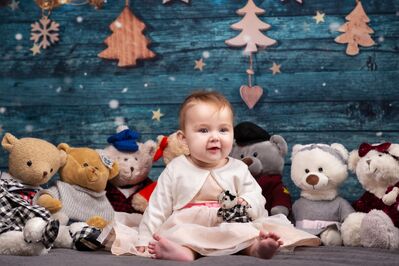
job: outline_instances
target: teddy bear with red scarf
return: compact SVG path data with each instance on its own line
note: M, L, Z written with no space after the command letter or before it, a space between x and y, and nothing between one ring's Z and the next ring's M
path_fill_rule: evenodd
M350 215L342 226L343 238L344 244L348 246L356 246L373 247L391 249L399 249L399 212L398 208L399 204L399 144L386 142L379 144L372 144L364 143L359 146L359 149L351 152L349 157L348 164L349 169L355 173L361 185L366 191L358 200L354 201L352 205L357 212Z

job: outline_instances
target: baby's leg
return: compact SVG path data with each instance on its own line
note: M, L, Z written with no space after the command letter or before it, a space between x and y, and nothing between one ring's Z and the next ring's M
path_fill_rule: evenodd
M246 255L253 256L265 259L270 259L274 255L277 250L283 243L279 236L273 233L266 233L261 230L259 234L259 236L252 245L245 249L242 253Z
M153 255L151 256L156 259L174 260L179 261L193 261L196 257L196 253L192 250L188 248L175 243L167 239L154 234L153 238L155 241L150 242L148 248L149 253Z

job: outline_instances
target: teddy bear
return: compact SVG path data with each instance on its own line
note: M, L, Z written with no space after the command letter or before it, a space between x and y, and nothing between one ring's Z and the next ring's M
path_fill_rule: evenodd
M8 162L8 173L0 172L0 204L1 208L0 223L0 254L17 255L39 255L46 254L52 246L58 234L59 228L59 221L52 219L49 211L38 205L33 204L33 198L37 192L43 189L39 186L46 184L54 175L66 162L66 153L57 149L54 145L44 140L36 138L18 138L7 132L2 139L2 147L9 153ZM54 204L55 209L60 205Z
M131 130L126 126L118 126L117 133L111 136L107 140L111 145L107 146L103 151L109 158L118 163L119 169L119 174L114 178L109 181L106 187L106 195L115 211L130 213L143 213L147 205L137 200L133 201L135 194L154 182L148 176L152 166L154 153L157 145L153 140L149 140L144 143L136 142L140 135L138 132Z
M225 222L235 222L244 223L252 221L253 215L249 206L238 204L238 199L236 195L231 194L229 190L221 192L218 198L218 203L221 205L217 212L217 216L221 218Z
M173 133L167 136L163 135L159 135L157 138L157 148L153 157L153 162L155 162L162 158L164 164L166 165L174 158L181 155L188 155L189 151L188 146L178 140L177 136L177 132L173 132ZM157 183L156 180L145 187L140 191L134 195L133 200L133 206L140 206L144 213L144 211L148 204L149 199Z
M297 144L293 146L292 153L291 178L294 183L300 190L300 198L293 203L293 214L295 221L295 226L299 229L309 232L320 237L322 243L327 246L338 246L342 245L342 238L340 228L342 223L354 210L348 201L338 195L338 191L340 184L346 180L348 176L348 169L347 164L348 152L342 144L336 143L330 145L324 144L311 144L305 145Z
M235 142L230 156L237 159L241 160L248 165L249 170L261 187L263 196L267 199L265 207L270 215L280 214L289 215L291 208L291 197L288 190L284 185L282 181L282 177L285 157L288 149L287 144L283 137L279 135L274 135L270 136L266 130L251 122L243 122L236 125L234 129Z
M114 211L106 196L105 188L108 181L116 176L119 171L118 164L103 154L99 153L93 149L83 147L77 148L71 147L65 143L58 144L58 149L65 152L67 155L66 164L60 168L59 172L60 178L53 187L39 191L33 200L51 210L54 207L48 202L55 201L62 207L57 211L52 211L54 217L66 217L62 233L63 240L59 242L59 247L73 247L79 250L90 250L90 244L85 245L85 243L97 244L94 239L101 233L101 229L114 218ZM75 226L79 229L74 230Z
M356 212L350 215L342 226L343 238L344 244L348 246L359 246L392 249L399 249L399 212L398 208L399 204L399 144L386 142L375 144L362 143L359 148L351 152L348 160L349 169L356 174L359 182L365 190L364 194L352 204Z

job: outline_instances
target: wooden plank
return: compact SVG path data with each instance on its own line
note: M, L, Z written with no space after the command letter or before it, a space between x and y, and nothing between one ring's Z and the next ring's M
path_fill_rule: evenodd
M0 90L4 91L0 98L0 107L23 106L56 106L63 105L74 106L103 105L106 110L110 100L118 100L120 105L133 104L141 105L158 104L180 104L193 89L212 88L225 94L232 102L241 103L238 87L242 84L247 84L247 78L245 73L238 74L233 72L229 73L193 73L187 72L180 74L142 74L138 73L134 74L125 72L116 78L112 75L103 74L96 77L93 73L86 76L82 73L74 76L40 78L18 77L0 79ZM256 77L256 83L263 86L265 95L261 99L259 104L274 102L311 102L350 101L399 100L399 93L397 87L399 71L381 71L371 72L364 69L360 71L331 72L285 73L273 76L269 72ZM164 97L173 94L173 98Z
M148 0L144 1L136 1L130 5L135 13L138 17L149 19L165 19L176 18L180 19L191 18L213 17L215 18L228 16L233 17L237 16L235 13L237 9L242 8L245 2L241 1L221 0L216 1L210 0L193 1L188 5L181 3L173 3L169 5L162 5L159 0ZM284 3L277 1L268 1L258 0L254 2L260 7L266 10L266 16L280 16L315 15L315 10L321 10L327 14L348 14L354 7L354 0L327 1L308 0L303 6L291 1ZM88 5L84 6L64 6L56 9L53 13L54 17L70 16L71 13L77 16L80 15L87 18L96 17L115 17L122 11L125 1L123 0L115 0L111 3L107 3L104 8L97 11ZM375 13L382 14L391 14L395 12L394 0L367 0L362 3L366 11L370 15ZM20 5L20 9L26 17L35 17L39 16L40 12L38 8L33 2L29 1ZM22 21L27 19L22 17L8 9L4 9L4 13L6 17L0 16L0 23L4 20L11 19Z

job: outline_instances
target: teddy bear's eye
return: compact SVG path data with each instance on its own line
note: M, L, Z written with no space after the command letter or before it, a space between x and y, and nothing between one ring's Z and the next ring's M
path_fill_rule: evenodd
M128 161L128 158L124 158L124 161Z
M50 170L51 174L53 172L53 168L51 168Z
M244 156L242 153L240 156L241 159L245 157Z
M318 170L319 172L323 172L323 168L321 167L319 167Z
M32 165L32 161L29 160L27 163L28 166L30 167Z
M380 157L382 157L382 154L377 155Z
M310 172L309 169L305 169L305 173L309 173Z
M94 168L97 170L99 170L99 168L97 167Z
M139 161L137 160L139 159L135 158L136 161Z
M256 153L255 151L253 154L254 157L257 157L258 155L257 151Z
M83 166L86 167L89 165L86 163L84 163Z

